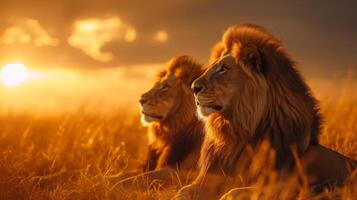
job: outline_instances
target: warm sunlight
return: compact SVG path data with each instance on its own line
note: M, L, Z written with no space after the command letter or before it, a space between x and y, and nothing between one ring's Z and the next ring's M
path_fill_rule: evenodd
M39 200L60 200L75 199L98 200L134 199L141 200L233 200L248 199L264 200L305 199L320 200L324 199L357 200L357 1L326 0L304 1L289 0L263 1L225 0L160 0L154 1L132 0L34 0L0 0L0 200L34 199Z
M12 87L16 86L28 80L29 74L29 73L25 65L18 63L13 63L9 64L6 64L1 70L1 80L5 86Z

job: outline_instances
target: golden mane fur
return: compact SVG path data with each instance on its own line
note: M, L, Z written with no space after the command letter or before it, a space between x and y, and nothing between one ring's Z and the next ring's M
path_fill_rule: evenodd
M254 146L264 139L268 139L277 154L277 169L292 160L291 146L296 146L299 153L304 153L310 144L317 144L321 118L319 112L317 100L312 96L310 90L296 68L296 64L291 58L279 40L257 25L244 24L237 26L232 26L225 32L221 41L216 44L211 53L210 64L216 62L225 55L229 55L233 57L238 65L246 75L245 89L241 91L239 96L232 100L233 104L228 110L230 114L214 113L208 116L205 122L207 136L203 145L201 153L200 165L204 172L209 168L217 165L228 173L233 173L242 151L247 144ZM210 81L204 74L198 79L205 79L206 86L220 83ZM252 61L254 66L247 67Z
M156 84L159 84L163 81L173 76L178 85L170 89L175 90L177 96L174 100L174 105L167 117L163 120L158 122L154 122L149 125L148 133L149 141L148 152L144 167L144 171L158 169L168 166L175 167L182 164L188 156L195 152L199 152L200 147L203 140L203 126L202 122L198 120L195 113L196 109L193 93L190 89L190 85L194 79L201 75L203 71L202 66L204 66L188 56L180 56L170 60L166 66L158 75ZM145 94L149 93L154 101L163 101L160 97L160 95L155 93L155 90L151 90ZM196 163L191 163L192 167L196 165L199 156L194 162Z
M167 64L164 70L160 71L157 77L157 78L160 83L160 80L166 76L170 75L174 75L177 79L181 80L188 84L190 84L203 73L203 69L202 67L203 65L199 63L189 56L181 56L173 58L167 63Z

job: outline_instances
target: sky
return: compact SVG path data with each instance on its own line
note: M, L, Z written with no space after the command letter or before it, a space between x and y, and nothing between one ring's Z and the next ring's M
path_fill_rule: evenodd
M48 68L55 67L82 68L87 69L123 66L127 67L141 65L145 66L155 63L164 63L172 57L180 55L191 55L204 64L207 60L212 46L217 41L228 26L248 22L263 26L283 41L288 50L298 62L301 70L311 76L332 76L344 73L349 70L357 71L357 1L319 0L286 1L280 0L267 1L217 0L154 0L148 1L126 0L0 0L0 65L12 62L22 62L31 66Z

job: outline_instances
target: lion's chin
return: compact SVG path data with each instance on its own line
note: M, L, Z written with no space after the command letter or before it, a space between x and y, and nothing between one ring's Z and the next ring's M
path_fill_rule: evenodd
M144 126L149 126L150 124L150 123L154 122L158 122L162 121L163 117L159 116L161 117L157 116L156 118L156 116L152 116L147 114L142 113L141 117L141 121Z
M222 108L220 107L216 107L202 106L198 106L198 113L199 117L204 118L209 116L210 114L220 112Z

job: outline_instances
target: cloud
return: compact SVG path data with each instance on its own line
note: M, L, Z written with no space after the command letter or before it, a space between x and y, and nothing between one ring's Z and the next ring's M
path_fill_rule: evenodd
M155 39L160 42L167 42L168 38L168 33L166 31L160 30L162 31L158 31L155 35Z
M19 24L20 25L10 27L6 29L5 30L3 35L0 39L0 42L9 45L18 43L21 44L33 43L34 45L39 47L44 46L57 46L58 44L58 39L51 37L48 33L40 24L37 20L31 19L25 19L24 22Z
M38 21L31 19L27 19L26 22L27 27L33 31L34 39L35 40L33 40L36 46L57 46L58 44L58 40L54 38L53 38L43 29Z
M2 43L10 45L11 44L18 43L25 44L30 42L32 38L31 37L30 35L25 32L22 28L14 26L14 27L7 28L4 32L4 34L1 40Z
M105 44L115 40L121 39L127 42L133 42L136 38L136 30L126 23L123 22L120 18L116 17L102 19L96 18L85 19L76 21L74 25L74 31L67 41L72 46L81 50L86 54L98 61L105 62L111 61L113 58L113 54L109 52L103 52L102 48Z

